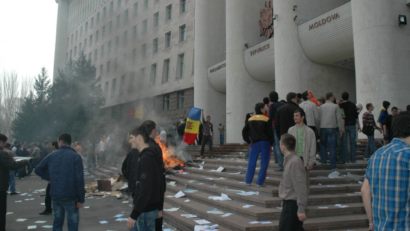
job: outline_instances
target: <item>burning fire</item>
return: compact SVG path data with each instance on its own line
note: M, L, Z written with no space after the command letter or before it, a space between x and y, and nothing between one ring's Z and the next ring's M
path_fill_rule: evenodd
M161 142L160 136L158 135L155 139L156 143L157 142L161 149L162 150L163 160L166 169L168 169L173 168L179 165L181 166L185 166L185 165L181 160L177 159L171 149L166 146L166 143Z

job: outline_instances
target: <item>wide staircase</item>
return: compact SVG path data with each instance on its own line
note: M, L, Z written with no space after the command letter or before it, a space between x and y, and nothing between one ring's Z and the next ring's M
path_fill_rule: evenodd
M193 162L179 170L169 170L167 176L167 189L164 209L179 208L175 211L164 211L164 219L174 226L182 230L193 230L198 220L205 220L209 221L208 225L219 224L219 230L241 230L245 231L262 230L279 230L279 221L281 213L281 200L278 196L278 189L282 173L272 157L268 170L265 188L260 188L255 185L260 164L258 160L254 181L250 187L245 184L245 179L247 163L244 158L248 149L247 145L235 144L214 147L214 159L205 158L199 160L200 146L187 146L187 152L193 157ZM368 230L368 221L363 205L360 191L367 165L367 161L363 160L366 143L362 140L362 144L357 146L357 163L343 164L337 166L340 176L335 178L329 178L331 171L329 165L315 165L314 169L310 171L310 192L306 214L308 219L304 223L305 230ZM232 200L215 200L211 197L219 196L224 193ZM186 196L179 198L173 197L181 190ZM183 214L189 214L197 216L189 218ZM205 157L209 156L208 149L205 150ZM223 172L216 170L223 166Z

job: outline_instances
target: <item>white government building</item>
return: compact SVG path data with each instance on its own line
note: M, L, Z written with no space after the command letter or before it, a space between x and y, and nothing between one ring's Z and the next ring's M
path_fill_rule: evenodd
M102 85L107 101L102 110L108 110L115 122L119 122L127 109L149 101L155 112L175 122L186 115L191 106L203 108L206 115L211 115L215 126L220 123L226 124L226 143L243 143L241 134L246 114L252 111L255 104L275 90L279 93L280 99L285 99L287 92L301 93L306 90L312 91L316 98L332 91L338 99L344 91L349 92L351 101L360 103L364 106L368 103L373 103L375 117L384 100L390 101L392 106L404 108L410 103L410 28L407 24L407 18L410 14L410 0L274 0L267 3L263 0L55 0L59 3L56 42L54 76L70 57L74 58L82 49L97 67L97 75L102 77ZM272 37L261 36L259 21L264 15L263 26L268 25L271 18L273 33ZM274 10L268 9L260 11L270 4Z

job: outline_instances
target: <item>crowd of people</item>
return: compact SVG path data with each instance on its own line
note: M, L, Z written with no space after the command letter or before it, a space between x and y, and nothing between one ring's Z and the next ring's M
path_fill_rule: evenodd
M365 155L368 165L362 189L363 200L370 224L369 230L406 230L410 228L410 204L408 200L410 185L410 112L398 112L398 107L393 107L389 115L390 102L384 101L376 122L372 113L374 106L370 103L366 103L366 111L362 117L362 127L359 121L359 115L363 107L359 104L352 103L347 92L342 93L340 101L330 92L316 100L311 92L307 91L300 94L288 93L285 102L279 100L278 93L274 91L262 102L256 104L253 113L247 114L244 128L242 134L245 141L250 144L249 160L245 180L247 185L252 185L259 153L261 166L256 183L258 187L264 187L272 153L280 171L283 172L278 193L282 201L282 213L279 225L281 230L303 230L303 222L307 219L306 212L310 185L309 172L316 164L329 165L331 170L337 170L337 166L349 163L356 163L357 133L362 132L369 137ZM7 142L8 138L0 133L0 231L5 229L6 201L8 187L11 195L17 194L14 185L14 179L16 175L21 179L33 172L48 182L45 201L46 208L40 215L54 214L53 230L62 230L66 212L68 230L78 230L79 222L79 210L83 205L85 197L84 182L84 165L88 172L94 171L96 166L106 163L117 153L112 134L101 137L98 141L73 142L70 134L63 133L54 141L36 142L29 145L16 141L13 146ZM162 230L162 213L166 188L162 151L155 139L160 135L160 142L172 143L182 141L186 120L175 126L161 127L157 130L155 121L148 120L134 128L128 134L130 147L121 168L123 175L129 182L128 186L133 198L133 207L127 222L127 229L132 230ZM209 144L210 157L213 157L212 146L214 138L214 131L210 116L205 117L202 109L202 121L198 138L202 146L201 158L204 154L204 145ZM384 136L383 147L376 151L374 130L379 130ZM225 128L219 123L220 140L223 144ZM320 153L320 163L316 163L317 153ZM15 156L23 158L18 161L14 160Z
M367 111L362 116L362 127L358 120L363 105L351 103L348 92L343 92L339 101L331 91L323 97L315 99L312 92L306 91L300 94L291 92L287 94L286 101L279 101L278 92L272 91L268 98L264 98L262 102L255 105L254 112L246 115L245 125L242 134L243 138L251 147L245 159L249 159L246 177L246 184L251 186L254 176L259 153L261 166L256 183L258 187L265 187L265 181L272 151L280 170L283 174L279 189L279 195L283 200L283 208L280 223L280 230L303 230L303 222L306 218L305 209L309 192L309 171L317 164L316 153L320 153L320 165L328 165L328 157L330 170L337 170L337 165L343 165L347 163L356 163L356 145L360 144L358 140L358 133L363 132L368 138L364 160L370 160L362 190L364 202L370 223L370 230L377 226L377 230L392 230L397 227L404 228L395 230L406 230L410 228L410 204L408 200L410 187L409 183L410 175L410 106L398 116L398 107L392 107L390 116L388 110L391 103L384 101L377 120L380 127L376 124L372 112L374 108L371 102L366 104ZM384 147L377 151L374 136L374 130L379 130L384 136L383 143ZM370 203L370 198L375 198Z

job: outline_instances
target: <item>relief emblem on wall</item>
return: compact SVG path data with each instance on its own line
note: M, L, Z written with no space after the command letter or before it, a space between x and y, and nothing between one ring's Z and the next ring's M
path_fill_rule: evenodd
M265 9L261 9L260 12L260 18L259 22L260 32L260 36L265 36L269 38L271 38L273 34L273 8L271 4L271 1L266 1L265 4Z

